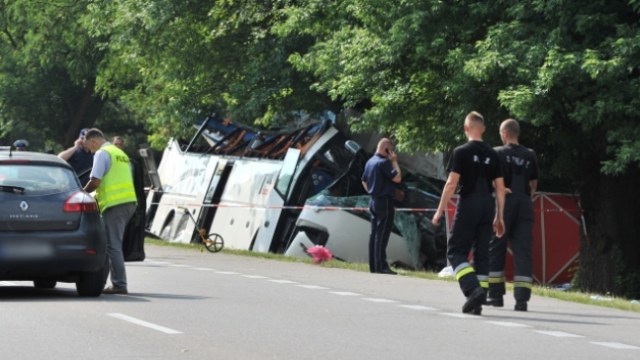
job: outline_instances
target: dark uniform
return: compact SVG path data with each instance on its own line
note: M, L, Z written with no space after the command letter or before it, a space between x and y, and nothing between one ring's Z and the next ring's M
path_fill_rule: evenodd
M493 190L492 182L497 178L502 177L498 156L494 149L482 141L471 141L454 149L447 168L448 173L452 171L460 175L459 186L459 197L454 218L453 227L448 244L447 257L454 270L463 294L468 298L480 288L484 289L488 288L489 258L489 245L492 235L493 220L495 215L495 200L492 194ZM473 265L468 261L469 253L473 248Z
M395 213L393 201L394 185L392 180L398 173L393 167L390 160L378 154L374 154L367 162L361 180L367 184L368 192L371 196L369 207L371 215L371 232L369 242L369 267L371 272L375 273L384 272L389 270L386 257L386 250L394 220L394 213Z
M89 176L90 174L89 170L93 167L93 155L90 151L86 151L82 148L80 148L75 150L71 157L67 161L73 168L77 175L79 175L82 186L85 186L88 182L90 178Z
M505 293L505 282L504 271L507 240L511 243L515 266L514 285L514 296L517 302L525 302L530 299L532 282L532 231L534 219L530 185L530 180L538 180L538 171L537 158L534 151L521 145L513 144L508 144L495 148L499 157L506 187L512 191L506 194L504 215L505 233L501 238L494 237L491 242L490 251L489 297L500 301L499 306L502 305L502 297Z

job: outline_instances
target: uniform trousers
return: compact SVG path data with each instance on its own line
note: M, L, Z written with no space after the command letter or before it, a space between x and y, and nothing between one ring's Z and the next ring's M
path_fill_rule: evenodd
M504 213L505 233L501 238L495 237L491 240L490 253L489 297L496 298L505 294L505 285L504 272L507 247L509 244L513 253L514 265L514 298L518 301L526 301L530 300L532 277L532 244L533 240L532 233L534 218L532 201L529 195L512 193L506 196Z
M371 215L371 231L369 241L369 267L371 272L379 272L388 269L386 250L394 220L395 209L392 198L388 196L383 196L379 197L371 197L369 207Z
M448 242L447 257L456 274L456 278L464 295L468 297L473 290L479 286L488 287L489 257L489 249L495 212L495 200L491 194L469 194L460 196L456 209L451 235ZM473 266L469 261L469 256L473 249Z
M110 265L110 275L113 286L127 288L127 281L123 249L123 237L126 226L136 210L136 203L132 202L107 208L102 214L106 229L107 237L107 253Z

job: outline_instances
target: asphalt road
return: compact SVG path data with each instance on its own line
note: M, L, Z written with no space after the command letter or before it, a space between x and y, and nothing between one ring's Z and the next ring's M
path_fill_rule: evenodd
M367 273L303 264L153 246L146 246L147 258L144 262L127 263L130 295L104 295L98 298L78 298L73 284L60 284L54 290L36 290L27 282L0 282L0 353L3 359L376 359L640 359L640 314L534 296L526 313L513 311L513 300L508 293L504 308L485 308L482 316L461 314L463 298L456 283Z

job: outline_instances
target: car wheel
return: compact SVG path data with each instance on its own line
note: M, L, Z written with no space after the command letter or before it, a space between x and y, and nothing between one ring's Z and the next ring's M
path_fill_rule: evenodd
M35 288L42 289L52 289L56 287L57 281L53 279L37 279L33 281L34 285Z
M95 297L99 296L102 292L105 286L108 269L108 262L105 258L105 263L101 269L95 272L85 272L81 273L76 283L76 288L79 295L85 297Z

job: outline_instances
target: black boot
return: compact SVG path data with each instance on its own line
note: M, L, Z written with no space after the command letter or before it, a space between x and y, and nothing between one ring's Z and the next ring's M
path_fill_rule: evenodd
M527 301L516 301L516 303L514 309L516 311L527 311L528 305L527 306Z
M464 304L462 308L462 313L470 313L476 315L480 315L482 311L482 305L486 300L486 295L484 291L481 287L476 287L470 294L467 298L467 300Z

